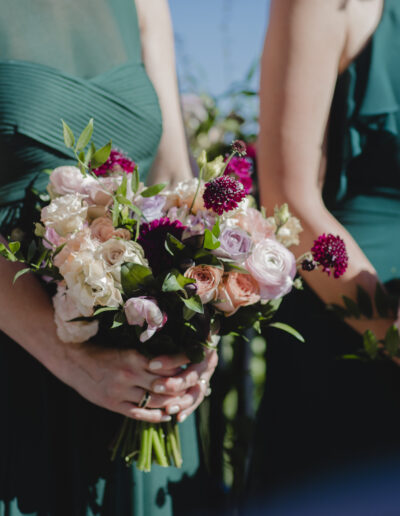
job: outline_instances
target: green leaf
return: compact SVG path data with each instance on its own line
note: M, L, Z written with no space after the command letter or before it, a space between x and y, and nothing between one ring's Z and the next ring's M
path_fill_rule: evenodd
M186 284L195 283L195 280L191 279L192 278L187 278L181 274L177 270L173 270L166 275L162 287L162 292L174 292L183 290Z
M200 298L198 295L196 295L188 299L182 298L181 298L186 307L191 310L197 313L203 314L204 312L204 308Z
M301 342L304 343L305 341L302 335L296 330L290 326L284 323L278 322L274 322L276 323L271 323L269 326L279 329L288 333L294 337Z
M0 254L10 261L15 262L17 261L17 259L14 254L10 252L10 251L4 244L0 243Z
M27 257L26 261L29 263L31 262L37 250L37 246L35 241L33 240L32 240L29 245L27 253Z
M67 148L73 148L75 142L75 138L73 133L69 126L68 126L64 120L62 120L63 128L63 132L64 142Z
M361 360L361 357L357 355L353 354L344 354L346 355L341 355L341 358L347 360Z
M88 166L92 159L92 158L96 151L96 148L92 141L91 144L86 153L84 159L84 163L87 167Z
M399 332L397 327L393 324L387 331L387 332L385 336L384 345L387 352L388 352L391 357L396 356L399 350L400 340Z
M142 191L140 195L143 197L151 197L156 195L164 189L167 184L168 183L162 183L154 185L153 185L147 188L143 191Z
M142 211L137 206L133 205L131 201L130 201L124 196L120 194L117 194L116 197L117 201L121 204L128 206L132 211L140 217L144 216L143 215Z
M178 239L168 232L166 236L165 244L164 244L166 249L170 254L174 256L184 249L185 249L185 245Z
M119 307L110 307L106 306L108 307L102 307L98 309L93 313L93 317L100 314L104 312L112 311L116 311L119 310Z
M140 183L140 179L137 165L136 165L133 171L131 181L131 188L133 193L134 193L135 195L138 190Z
M357 285L357 303L361 314L370 319L373 315L373 307L372 302L370 296L366 290L362 287L359 285Z
M119 186L116 193L119 195L121 195L125 198L126 198L127 190L127 176L128 175L124 174L122 180L121 185L119 185Z
M108 143L96 151L93 155L91 161L91 168L97 168L104 164L106 162L110 155L112 147L112 143L111 139Z
M388 296L385 292L381 284L378 282L376 286L375 294L374 299L376 309L380 317L387 318L390 312L390 301Z
M203 244L205 249L213 250L218 248L220 245L220 243L213 233L209 230L205 228L205 233L204 244Z
M19 270L15 275L13 279L13 283L14 285L18 278L19 278L23 275L29 272L30 272L31 269L29 268L26 268Z
M189 308L185 305L183 308L183 317L185 321L189 321L196 313L195 311Z
M363 336L363 345L366 352L371 359L375 359L377 357L379 348L379 344L378 340L375 335L371 330L366 330L366 331Z
M20 242L16 241L14 242L9 242L9 244L8 245L11 252L11 253L15 254L19 251L21 246Z
M342 296L343 301L348 311L351 316L357 318L355 319L359 319L361 315L360 310L356 303L351 299L346 296Z
M82 150L87 146L91 139L93 132L93 118L92 118L82 132L78 139L76 146L76 152L78 152Z
M220 230L219 217L217 217L214 225L211 230L214 236L217 238L220 236Z
M149 268L142 265L131 263L124 263L121 268L121 282L123 290L126 296L130 297L141 289L147 284L149 280L154 280L152 272Z
M115 197L112 210L112 218L113 226L116 227L118 226L119 216L120 212L119 211L119 203L117 199Z

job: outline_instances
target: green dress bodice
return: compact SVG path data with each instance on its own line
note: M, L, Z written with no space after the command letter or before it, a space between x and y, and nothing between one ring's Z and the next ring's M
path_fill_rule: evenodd
M260 407L250 485L260 494L275 489L277 484L288 484L328 470L351 467L359 461L400 451L400 425L397 413L400 396L400 370L388 360L366 362L339 358L345 355L353 355L363 348L362 337L334 316L307 286L304 291L293 291L283 302L278 315L279 319L295 327L306 339L302 346L291 337L269 332L267 354L268 369L265 395ZM385 0L384 10L378 27L362 52L338 79L331 110L328 134L328 163L324 187L324 199L328 208L350 233L374 266L383 282L399 279L400 273L400 70L398 63L400 52L400 1Z
M112 137L114 146L126 152L139 166L141 176L144 181L155 157L161 133L161 115L156 94L141 60L140 36L134 0L34 0L12 0L0 16L0 227L11 229L19 223L31 223L19 219L28 188L44 189L49 177L41 171L75 161L63 144L61 119L65 119L76 134L80 132L92 116L95 121L94 138L96 145L103 145ZM54 377L40 364L4 334L0 334L0 516L93 516L169 516L173 514L187 514L193 500L192 493L201 491L201 482L193 479L199 472L199 457L194 417L190 417L181 427L184 462L183 469L154 467L150 474L142 473L119 462L110 463L108 447L120 425L122 417L92 405Z

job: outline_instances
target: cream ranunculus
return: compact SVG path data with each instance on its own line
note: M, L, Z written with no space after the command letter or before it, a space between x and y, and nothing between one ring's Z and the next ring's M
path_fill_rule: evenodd
M71 320L83 315L79 310L76 304L70 296L68 291L65 287L59 286L56 294L52 299L55 312L54 317L56 325L58 337L64 342L82 343L88 340L98 333L98 321L87 322L83 321L70 322Z
M68 194L52 200L50 204L42 209L41 215L41 219L45 227L54 228L60 236L64 237L81 229L86 218L87 211L87 207L83 200L83 196L78 194Z
M293 280L296 274L296 261L294 255L285 247L280 243L274 239L265 239L255 245L250 256L246 259L246 268L258 283L260 287L260 296L262 300L268 300L281 297L289 292L292 288L293 284Z

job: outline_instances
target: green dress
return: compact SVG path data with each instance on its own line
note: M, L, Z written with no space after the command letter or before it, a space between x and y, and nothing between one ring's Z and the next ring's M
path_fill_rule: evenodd
M306 288L304 292L294 291L284 302L277 318L292 325L307 339L304 345L272 329L268 336L266 391L259 412L250 483L260 493L300 478L305 475L344 466L362 458L400 452L400 420L398 416L400 397L400 368L388 361L364 363L354 360L340 360L339 356L353 353L362 347L361 337L327 311L316 295ZM400 52L400 1L385 0L384 12L379 25L368 45L338 80L332 107L328 137L328 165L323 198L330 211L349 231L376 269L381 280L392 285L400 276L400 70L398 63Z
M78 133L92 116L95 120L94 141L101 146L111 137L115 147L120 148L138 163L142 179L145 180L156 153L162 129L160 108L155 92L142 63L138 24L134 0L81 0L77 1L45 0L12 0L2 12L0 24L0 225L3 231L32 224L24 216L23 200L32 186L40 190L45 188L48 178L42 171L72 161L62 141L61 117ZM110 463L108 447L121 423L122 417L92 405L52 375L17 344L1 333L0 347L0 515L74 516L89 515L116 516L165 516L190 513L195 495L201 499L200 463L195 420L191 417L181 425L184 462L183 469L155 467L147 474L125 466L119 461Z

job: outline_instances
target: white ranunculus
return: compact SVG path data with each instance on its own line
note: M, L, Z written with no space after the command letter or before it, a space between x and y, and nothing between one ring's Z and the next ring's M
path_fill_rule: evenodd
M74 166L61 166L54 169L51 174L49 183L51 192L60 195L79 193L83 193L83 186L85 178L79 169Z
M87 211L87 207L83 201L83 196L79 194L68 194L52 200L50 204L42 209L41 215L41 219L45 226L50 228L54 228L60 236L65 236L81 229L86 218Z
M87 322L83 321L69 322L73 319L83 315L79 310L76 304L70 296L68 291L65 287L59 286L56 294L53 298L53 304L55 312L54 316L56 324L57 332L58 337L64 342L82 343L88 340L98 333L98 321Z

